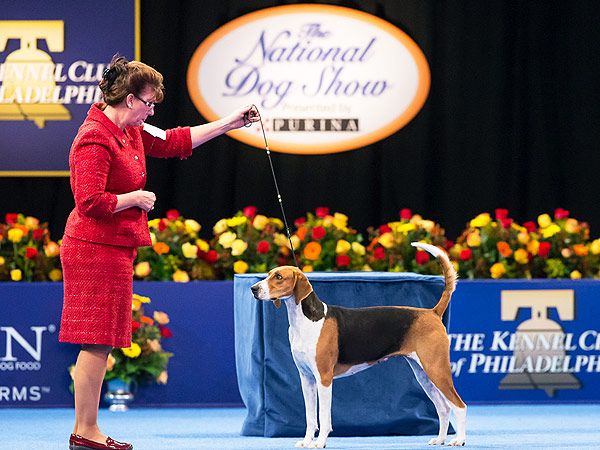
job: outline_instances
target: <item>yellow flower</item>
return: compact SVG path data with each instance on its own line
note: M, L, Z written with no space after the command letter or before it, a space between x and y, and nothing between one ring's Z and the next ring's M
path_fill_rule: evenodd
M62 273L60 269L54 269L50 271L49 276L50 280L55 281L61 281L62 279Z
M226 231L228 228L226 219L220 219L213 227L213 233L216 235L220 234Z
M22 278L22 273L20 269L15 269L10 271L11 279L13 281L20 281Z
M243 216L238 216L226 220L226 223L229 228L233 228L237 226L241 225L247 222L247 217Z
M156 322L161 325L165 325L169 323L170 321L169 317L166 313L157 311L153 312L153 317Z
M373 269L367 264L365 264L362 268L361 270L364 271L373 271Z
M106 369L107 371L111 371L114 367L116 360L112 354L113 353L109 353L107 360L107 364Z
M44 251L46 256L49 257L54 257L59 255L60 253L60 248L56 242L51 241L45 246Z
M568 218L565 223L565 230L570 233L574 234L579 233L580 229L580 226L577 220L572 218Z
M284 234L280 233L275 233L273 238L274 240L274 244L278 246L278 247L282 247L289 246L287 237Z
M0 267L2 264L3 266L5 262L5 258L1 256L0 257Z
M500 278L506 273L506 269L504 265L501 263L495 263L490 269L490 271L492 278L496 279Z
M336 249L336 253L339 254L344 254L348 252L351 248L351 244L348 241L341 239L337 241Z
M31 216L27 216L25 219L25 225L30 229L34 229L39 228L39 220L36 218Z
M233 268L234 272L240 274L245 273L248 269L248 265L245 261L239 260L234 263Z
M151 232L150 234L152 246L154 246L157 242L157 238L155 233Z
M133 342L129 348L125 348L121 349L124 355L130 358L137 358L141 353L141 348L137 343Z
M157 380L157 383L162 384L167 384L168 378L168 372L166 371L162 371L159 376Z
M313 271L313 267L310 265L306 265L302 267L302 271L305 272L311 272Z
M527 251L534 255L534 256L538 254L539 248L539 241L535 240L531 240L527 245Z
M480 235L478 230L475 231L470 233L469 233L467 237L467 245L470 247L476 247L480 246L481 242L481 240Z
M539 216L538 217L538 224L539 224L541 228L545 228L551 225L552 224L552 220L548 214L543 214Z
M235 239L237 240L234 240L231 246L232 252L230 253L234 256L239 256L243 254L246 250L248 246L248 243L240 239Z
M259 230L263 230L265 228L269 221L267 217L263 215L256 215L252 223L255 229Z
M528 232L525 230L521 230L518 235L518 242L523 245L526 245L531 239Z
M529 260L528 256L528 252L524 249L519 249L515 251L514 256L515 261L520 264L527 264Z
M559 226L553 223L547 227L542 230L542 233L543 237L548 238L560 232L561 230Z
M414 223L410 222L408 223L402 224L398 227L397 231L405 235L409 233L408 232L415 230L416 230L416 226Z
M577 270L575 270L571 272L570 277L572 279L580 279L582 278L582 274Z
M201 228L201 226L197 221L190 219L188 219L184 221L185 229L186 233L191 234L195 234L199 232Z
M23 237L23 233L24 234L22 230L18 228L12 228L8 230L8 239L14 243L17 243L21 241Z
M423 220L421 223L422 228L424 228L427 232L431 232L435 226L435 224L433 221L429 220Z
M197 246L192 244L188 242L186 242L181 246L182 252L185 258L190 258L194 259L197 258L198 248Z
M366 251L365 247L361 244L357 242L353 242L351 246L353 251L358 255L365 255Z
M209 243L202 239L197 239L196 241L196 245L202 252L207 253L210 249Z
M347 224L348 218L346 215L339 213L336 212L334 215L333 224L336 228L340 230L345 231L347 230Z
M178 282L186 283L190 281L190 280L189 276L187 272L182 270L177 270L173 275L173 281Z
M455 271L458 272L459 270L459 265L458 261L451 261L452 264Z
M298 249L300 246L300 240L298 236L297 235L293 235L292 237L291 235L291 243L294 249ZM290 244L289 240L286 239L286 241L285 245L288 249L292 250L290 248Z
M137 294L133 294L133 298L137 300L141 303L150 303L150 299L149 297L145 297Z
M218 243L224 247L225 248L230 248L232 244L236 239L237 238L236 233L229 231L227 231L222 234L219 238Z
M600 253L600 238L593 241L590 246L590 251L591 249L592 254L596 255Z
M138 299L134 298L133 297L132 304L132 311L137 311L139 310L141 306L141 302Z
M476 227L483 227L489 223L490 223L492 219L491 218L489 214L490 213L481 213L475 218L470 221L470 226L475 228Z
M379 242L383 247L388 248L392 247L394 244L394 238L392 232L388 232L383 234L379 237ZM409 224L407 225L411 225L413 224Z
M162 220L157 218L158 219L155 219L148 221L148 227L151 228L157 228L159 223Z
M283 223L280 219L276 218L270 218L269 221L269 223L274 224L278 229L282 229L284 228L284 224Z
M151 268L149 262L146 261L138 263L135 267L134 272L136 276L142 278L148 276L151 272Z

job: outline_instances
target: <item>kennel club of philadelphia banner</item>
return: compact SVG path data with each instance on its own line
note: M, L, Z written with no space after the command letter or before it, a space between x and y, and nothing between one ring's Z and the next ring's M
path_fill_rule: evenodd
M0 20L0 134L2 138L0 145L0 176L23 175L68 175L68 156L71 143L91 104L101 100L101 92L97 86L103 72L114 53L118 52L130 59L134 59L136 55L136 1L107 0L100 3L89 0L80 0L76 2L49 2L42 0L14 0L2 2Z
M423 52L411 38L395 26L375 16L349 8L327 5L311 5L302 4L275 7L261 10L239 17L216 30L197 48L188 66L188 90L194 104L201 114L210 121L222 117L241 104L255 104L261 114L269 139L270 149L281 152L305 154L330 153L363 147L395 133L415 117L426 100L430 85L430 71ZM243 142L260 148L265 147L260 124L231 132L231 136Z

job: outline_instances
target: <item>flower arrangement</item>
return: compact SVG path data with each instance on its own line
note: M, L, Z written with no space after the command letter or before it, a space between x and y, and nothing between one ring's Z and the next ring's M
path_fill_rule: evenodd
M166 212L166 218L149 220L148 224L152 241L152 246L139 248L134 267L134 279L149 281L167 281L186 282L192 280L210 280L215 278L213 265L216 260L216 253L209 248L209 243L197 236L201 226L196 220L182 218L177 210L173 209Z
M364 265L365 248L362 244L363 236L348 226L348 217L338 212L331 215L326 207L316 208L315 214L307 213L306 217L301 217L295 221L296 233L291 237L292 245L298 257L298 264L304 272L314 271L345 271L362 270Z
M221 279L232 279L235 273L258 273L267 272L275 267L289 263L291 256L286 236L283 232L284 224L279 218L268 218L263 215L257 214L257 207L249 206L242 211L238 211L233 217L219 220L213 227L214 237L210 243L217 257L214 264L217 277Z
M539 215L536 223L529 221L520 226L508 217L508 211L504 209L496 209L494 220L489 213L482 213L469 222L468 227L457 240L456 244L450 251L452 257L457 261L459 276L465 278L567 278L598 277L600 268L600 239L589 242L589 228L588 224L569 217L569 211L560 208L555 211L553 220L548 213Z
M6 223L0 223L0 281L62 281L62 272L60 268L59 253L59 245L50 239L50 234L46 223L41 224L37 218L20 214L10 214L5 217Z
M410 209L402 209L400 213L400 220L382 225L378 229L369 228L370 243L367 248L366 264L369 269L379 271L406 271L424 274L441 274L441 269L437 261L426 252L411 246L411 242L423 242L445 248L452 243L446 239L444 229L431 220L426 220L417 214L413 214Z

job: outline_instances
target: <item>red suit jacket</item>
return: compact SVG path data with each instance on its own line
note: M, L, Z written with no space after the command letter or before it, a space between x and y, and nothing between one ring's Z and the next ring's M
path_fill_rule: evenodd
M70 180L76 206L68 217L64 235L82 240L96 243L132 247L151 245L146 213L138 206L114 213L117 202L117 195L145 188L147 175L146 171L145 156L187 158L192 152L191 136L189 127L166 130L166 140L150 135L140 127L127 127L123 133L102 111L103 104L99 103L91 106L86 119L80 128L71 148L69 160L71 176Z

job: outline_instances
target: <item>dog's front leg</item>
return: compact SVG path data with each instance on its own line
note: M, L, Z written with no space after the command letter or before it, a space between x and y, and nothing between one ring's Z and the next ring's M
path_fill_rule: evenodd
M315 448L325 448L328 436L332 430L331 419L332 391L332 384L326 387L319 382L318 385L319 407L319 421L320 429Z
M317 423L317 392L316 381L314 377L311 373L306 373L302 370L299 370L300 377L305 406L306 422L306 431L304 439L296 443L295 447L309 448L314 438L315 432L318 428Z

